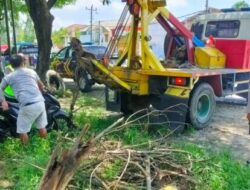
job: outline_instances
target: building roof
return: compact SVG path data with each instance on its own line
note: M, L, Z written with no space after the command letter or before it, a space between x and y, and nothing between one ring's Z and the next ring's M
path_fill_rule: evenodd
M105 21L100 21L100 24L105 27L111 29L115 28L117 25L118 20L103 20Z
M89 25L79 24L73 24L71 25L70 25L66 27L65 28L69 31L76 31L78 29L82 30L83 29Z
M108 32L112 30L111 29L102 25L100 25L102 29L100 30ZM88 26L84 28L80 31L83 32L90 30L90 26ZM99 30L99 25L93 25L92 28L94 30Z

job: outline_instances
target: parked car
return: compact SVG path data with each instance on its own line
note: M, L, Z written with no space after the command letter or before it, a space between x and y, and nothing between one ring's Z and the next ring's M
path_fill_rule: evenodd
M30 67L35 69L38 63L38 46L35 44L28 42L18 42L17 45L17 53L22 53L28 57L28 61L27 63ZM10 55L10 52L12 55L15 51L13 45L11 49L9 47L3 52L3 56L4 56L7 62Z
M0 55L5 52L8 48L8 45L4 44L3 44L1 45L0 46Z
M70 78L74 79L77 85L82 92L86 92L90 91L92 86L95 82L88 73L84 70L80 70L76 71L77 63L76 57L73 50L70 46L67 46L59 51L56 55L54 55L51 61L51 68L63 78ZM84 50L92 54L95 58L101 60L106 50L106 46L88 45L83 45ZM50 83L51 86L53 81L55 86L56 84L56 88L60 88L60 83L61 79L57 80L52 71L50 71L51 75L49 74L47 75L50 79L48 77L47 82ZM54 80L50 80L52 79L50 78L54 78Z

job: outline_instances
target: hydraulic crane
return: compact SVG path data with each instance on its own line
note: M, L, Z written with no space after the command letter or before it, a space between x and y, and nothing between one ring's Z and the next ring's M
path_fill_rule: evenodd
M225 64L225 56L219 50L214 47L204 47L204 43L197 38L176 18L166 9L166 4L165 0L121 0L126 3L125 7L109 45L102 61L98 61L85 54L81 48L80 42L75 39L72 40L71 44L78 54L80 65L86 69L97 82L105 84L107 87L106 97L107 109L128 113L132 113L140 109L152 107L158 110L165 111L164 119L169 121L171 127L175 128L189 122L199 129L206 126L211 118L215 107L215 100L214 87L210 84L219 78L218 76ZM150 47L149 43L151 39L149 32L150 24L156 20L167 33L164 50L165 52L165 60L159 60ZM117 46L121 34L124 30L124 23L130 21L130 28L126 47L117 60L115 64L109 64L109 59L112 53ZM198 67L204 59L209 59L209 64L214 66L214 70L207 68L202 68ZM178 65L174 68L169 68L168 61L172 59L174 55L178 61ZM132 18L126 17L127 11ZM211 56L216 60L210 61ZM160 121L162 116L159 116Z

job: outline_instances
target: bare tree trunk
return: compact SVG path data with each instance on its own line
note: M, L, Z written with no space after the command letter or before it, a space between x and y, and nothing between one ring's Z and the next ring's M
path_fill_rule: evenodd
M50 8L55 4L56 0L49 0L48 2L45 0L25 0L30 15L33 21L36 35L37 39L39 52L38 51L39 57L39 61L37 69L37 71L41 79L45 79L45 74L48 69L49 69L50 53L52 45L51 35L52 31L52 23L54 18L52 14L50 12Z
M89 142L85 143L82 142L83 134L84 136L86 131L89 127L90 126L86 126L86 127L81 133L77 140L71 149L61 152L60 150L60 146L58 144L52 155L40 185L39 190L64 190L67 186L73 176L75 171L80 164L82 160L88 156L91 149L94 144L91 140Z
M121 118L101 132L95 137L90 139L86 142L83 141L83 137L86 133L90 126L88 125L85 126L82 131L78 138L72 147L68 150L64 151L60 148L61 144L57 145L57 146L54 150L50 160L47 166L47 168L41 180L39 190L64 190L72 178L76 169L80 166L81 162L89 155L91 150L98 141L108 132L112 129L120 124L124 121L124 118Z

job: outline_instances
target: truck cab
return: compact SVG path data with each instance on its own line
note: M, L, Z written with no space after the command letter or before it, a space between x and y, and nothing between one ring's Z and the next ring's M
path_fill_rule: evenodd
M210 13L198 16L194 21L192 25L191 30L199 39L206 40L211 34L214 38L218 39L237 40L250 40L250 35L249 31L250 25L250 10L249 8L245 8L237 11L233 9L222 9L221 12L217 13Z
M233 92L237 93L238 95L248 99L248 94L246 89L248 89L249 71L248 73L247 69L250 69L250 35L249 31L250 25L250 8L244 8L237 10L231 8L229 9L223 9L218 13L212 13L201 15L195 18L194 22L192 25L191 30L200 40L206 41L211 35L215 40L215 47L222 51L226 56L226 63L225 68L232 69L240 69L247 72L234 73L226 74L222 75L222 79L223 89L221 94L225 96Z

